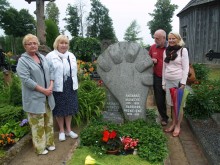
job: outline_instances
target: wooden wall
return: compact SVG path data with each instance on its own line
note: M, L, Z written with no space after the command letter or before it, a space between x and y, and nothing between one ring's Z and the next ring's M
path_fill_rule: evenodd
M200 5L193 7L190 8L180 14L179 13L180 25L180 32L181 36L184 36L184 31L186 32L185 39L186 47L188 47L190 60L193 63L207 63L220 64L220 59L213 59L213 61L209 61L205 56L205 54L211 49L215 51L213 52L219 52L220 54L220 3L216 1L213 3L208 3Z

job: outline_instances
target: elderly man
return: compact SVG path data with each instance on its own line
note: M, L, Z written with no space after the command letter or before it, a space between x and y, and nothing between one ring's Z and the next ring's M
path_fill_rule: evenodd
M166 36L166 32L164 30L160 29L154 33L154 36L155 44L154 44L150 47L149 54L151 57L153 61L154 65L153 72L154 70L154 86L153 84L155 98L157 107L160 115L161 117L161 124L162 126L166 126L168 122L168 119L166 105L165 92L162 87L162 77L163 59L163 53L167 46Z

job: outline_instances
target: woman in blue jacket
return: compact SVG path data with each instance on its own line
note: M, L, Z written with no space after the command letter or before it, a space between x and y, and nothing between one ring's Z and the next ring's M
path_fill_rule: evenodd
M76 58L73 53L72 53L68 51L69 47L69 41L68 37L63 35L59 35L56 39L53 45L54 49L53 51L48 54L47 54L46 58L50 61L51 61L54 68L55 69L54 74L54 81L53 94L55 99L55 103L56 105L53 111L53 114L57 121L60 130L59 135L59 141L63 141L67 138L64 136L69 136L72 138L76 138L79 136L74 132L72 131L71 126L72 116L76 114L78 111L78 106L77 91L78 87L77 70L77 65ZM65 131L65 127L66 125L66 129Z

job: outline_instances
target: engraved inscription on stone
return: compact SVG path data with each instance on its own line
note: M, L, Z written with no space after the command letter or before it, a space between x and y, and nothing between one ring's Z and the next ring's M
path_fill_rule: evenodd
M125 107L124 112L129 116L140 116L140 114L142 110L140 104L140 94L126 94L125 99Z
M107 94L107 100L105 108L107 111L114 112L118 112L120 110L120 106L119 102L115 99L113 95L108 91Z

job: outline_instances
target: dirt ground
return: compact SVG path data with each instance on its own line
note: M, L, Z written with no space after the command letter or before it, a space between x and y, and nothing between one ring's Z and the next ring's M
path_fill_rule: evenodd
M76 140L69 137L67 137L66 141L60 142L58 139L58 132L55 132L55 138L56 150L52 151L48 151L50 152L46 155L37 155L34 151L34 149L31 141L23 148L21 152L16 155L16 157L10 162L6 164L10 165L65 165L67 160L70 159L74 150L77 146L79 140L78 139ZM79 133L79 130L74 129L75 133Z

